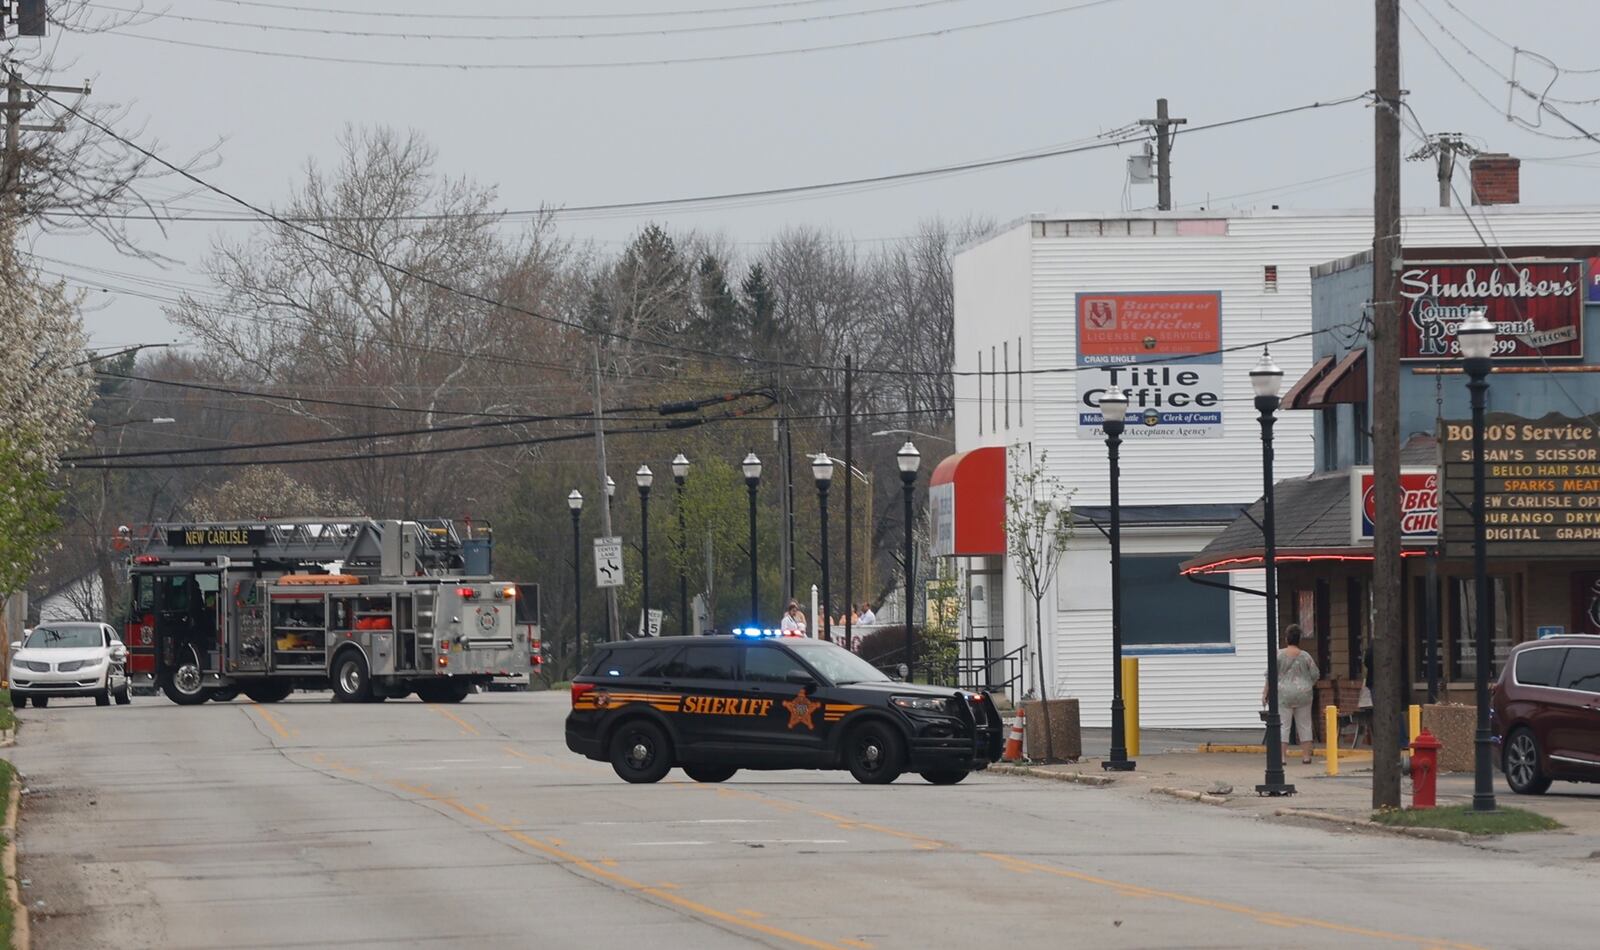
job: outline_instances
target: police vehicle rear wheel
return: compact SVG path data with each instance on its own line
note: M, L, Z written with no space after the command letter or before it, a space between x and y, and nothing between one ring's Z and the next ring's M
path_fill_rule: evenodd
M904 771L904 752L901 737L890 727L884 723L869 721L857 727L845 738L845 764L857 781L866 784L891 784Z
M348 650L335 661L331 679L333 698L340 702L366 702L371 694L371 686L364 658L354 650Z
M704 783L718 783L726 781L736 774L737 769L730 767L703 765L684 765L683 770L687 776L697 782Z
M963 781L970 773L965 770L933 770L920 773L922 778L930 784L939 785L952 785Z
M610 745L610 760L617 775L629 783L654 783L664 777L673 765L670 743L662 728L647 720L637 719L622 725L612 737Z

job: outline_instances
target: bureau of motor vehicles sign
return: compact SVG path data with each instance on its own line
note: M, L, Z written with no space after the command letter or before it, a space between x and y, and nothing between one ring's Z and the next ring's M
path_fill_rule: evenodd
M1108 389L1121 389L1128 393L1129 405L1125 438L1221 438L1223 377L1219 292L1101 292L1076 294L1078 433L1081 438L1102 438L1100 399Z
M1488 415L1484 431L1485 499L1485 532L1490 557L1593 557L1600 540L1600 432L1592 421L1551 414L1537 420L1496 412ZM1470 557L1473 539L1473 465L1471 421L1441 421L1443 491L1441 497L1443 537L1446 557Z

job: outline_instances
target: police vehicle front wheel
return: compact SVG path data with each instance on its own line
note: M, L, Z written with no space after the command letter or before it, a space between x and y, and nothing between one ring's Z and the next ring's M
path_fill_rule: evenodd
M883 722L869 721L856 727L847 735L844 749L846 766L858 782L865 784L891 784L904 770L904 745L899 733Z
M661 728L648 720L638 719L623 724L612 737L610 744L610 760L617 775L629 783L654 783L663 778L672 767L672 752L669 739Z
M922 778L930 784L939 785L952 785L963 781L970 773L965 770L933 770L920 773Z
M704 783L720 783L728 780L737 772L737 768L720 766L702 765L687 765L682 768L688 777L697 782Z

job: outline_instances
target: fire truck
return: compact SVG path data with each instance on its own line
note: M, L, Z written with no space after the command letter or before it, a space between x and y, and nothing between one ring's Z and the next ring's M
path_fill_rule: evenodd
M153 525L141 539L129 538L131 607L124 638L129 654L127 668L135 686L159 688L174 704L193 705L243 694L261 703L279 702L296 689L329 689L339 702L373 702L416 694L426 702L458 702L493 679L537 672L542 661L537 585L496 581L492 575L492 529L484 522L457 524L447 520L296 519L259 522L219 522Z

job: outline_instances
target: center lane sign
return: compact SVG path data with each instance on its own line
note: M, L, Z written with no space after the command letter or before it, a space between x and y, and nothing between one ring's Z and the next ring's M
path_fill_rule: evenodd
M1078 433L1080 438L1102 438L1099 398L1110 388L1127 390L1130 406L1125 438L1219 438L1223 435L1222 410L1223 375L1219 292L1102 292L1077 294Z

